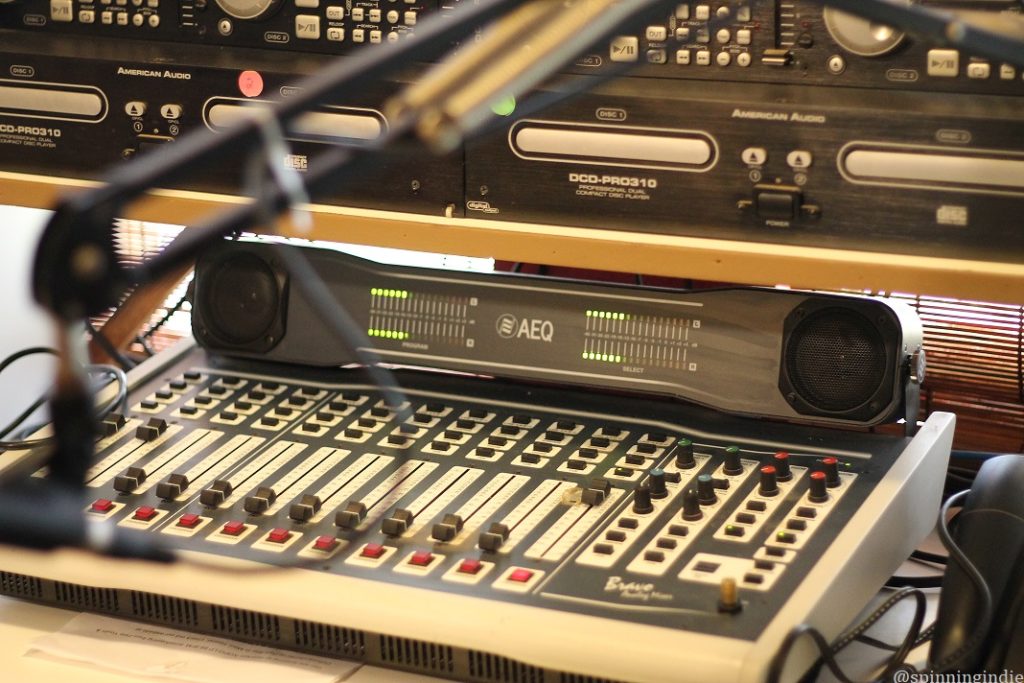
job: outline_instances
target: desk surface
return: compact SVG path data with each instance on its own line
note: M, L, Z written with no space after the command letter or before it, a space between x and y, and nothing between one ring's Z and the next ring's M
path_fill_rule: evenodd
M0 596L0 678L6 683L140 683L140 679L76 664L60 662L52 659L24 656L32 641L45 634L53 633L61 628L77 614L73 611L44 606ZM439 683L439 679L369 666L363 666L346 679L346 683Z

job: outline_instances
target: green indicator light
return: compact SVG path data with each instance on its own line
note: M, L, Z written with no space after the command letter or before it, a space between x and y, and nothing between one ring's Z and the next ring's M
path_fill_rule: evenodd
M677 441L679 446L683 447L687 447L692 446L692 442L690 439L686 438L682 438Z
M508 96L491 103L491 109L493 113L499 116L509 116L514 113L517 103L515 97L512 96Z
M592 311L588 310L587 312L586 310L586 317L592 317Z
M622 361L622 357L620 356L616 356L616 361L617 363L621 363Z
M378 294L378 290L376 288L372 288L371 290L371 294L372 296L376 296Z
M409 292L407 291L403 291L402 294L402 298L405 299L409 298Z

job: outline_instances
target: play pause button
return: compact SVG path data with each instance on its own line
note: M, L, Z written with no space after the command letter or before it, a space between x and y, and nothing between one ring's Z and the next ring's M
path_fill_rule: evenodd
M933 49L928 52L928 75L935 77L956 77L959 73L959 54L957 50L941 49Z
M610 59L614 62L633 62L638 61L639 55L639 38L632 36L618 36L612 40L610 47Z

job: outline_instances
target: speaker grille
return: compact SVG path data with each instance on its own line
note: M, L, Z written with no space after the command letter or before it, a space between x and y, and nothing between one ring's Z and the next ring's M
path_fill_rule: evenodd
M794 329L786 350L787 375L792 385L804 401L819 410L831 412L849 411L869 401L878 390L885 378L886 362L885 343L877 328L863 315L846 308L828 308L812 314Z
M220 338L232 344L243 345L256 342L271 329L276 319L279 302L277 282L273 272L265 262L254 255L243 253L224 260L213 273L205 303L209 313L208 322Z

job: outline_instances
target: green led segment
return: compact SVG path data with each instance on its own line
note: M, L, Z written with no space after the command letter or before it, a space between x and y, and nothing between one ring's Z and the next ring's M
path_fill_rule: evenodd
M586 317L598 318L598 319L621 320L628 320L632 317L623 313L592 310L586 310Z
M376 288L371 288L371 295L387 298L407 299L410 295L409 291L403 290Z
M405 340L410 338L409 333L395 330L387 330L370 328L367 333L369 337L374 337L399 340Z
M515 97L510 95L502 98L491 103L491 109L494 114L505 117L510 115L515 112L516 106L516 101Z
M617 363L623 363L623 357L618 355L608 354L603 354L584 352L582 355L583 359L602 362Z

